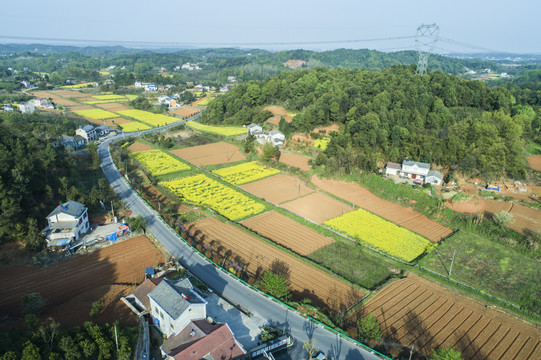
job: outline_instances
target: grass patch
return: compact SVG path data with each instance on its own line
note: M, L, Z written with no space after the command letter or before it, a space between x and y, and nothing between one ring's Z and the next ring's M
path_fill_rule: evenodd
M528 146L527 148L527 152L532 155L541 155L541 144L539 144L535 142L531 142Z
M309 258L321 264L347 280L368 289L374 289L380 284L387 280L392 274L389 268L375 257L373 253L351 242L337 241L332 244L321 249L309 255Z
M425 255L418 263L423 266L443 274L448 274L451 259L456 248L456 254L452 272L452 278L522 306L530 311L541 315L541 284L539 280L541 276L541 268L536 260L513 249L511 245L505 245L492 241L487 238L468 231L461 231L438 245L436 250Z

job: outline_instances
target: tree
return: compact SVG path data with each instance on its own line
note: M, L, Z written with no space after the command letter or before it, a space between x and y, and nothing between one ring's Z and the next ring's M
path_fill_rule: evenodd
M27 221L28 230L24 240L25 247L31 250L36 252L41 250L45 244L45 238L43 234L39 229L37 225L37 220L33 218L28 218Z
M41 360L42 358L38 347L29 341L27 341L24 348L23 348L21 360Z
M370 314L366 316L360 316L357 321L357 326L359 338L363 340L367 340L378 341L382 339L382 335L379 323L374 315Z
M87 148L88 152L91 157L92 161L92 163L94 166L98 166L100 164L100 160L97 149L98 149L96 143L92 142L89 142Z
M503 228L513 223L513 216L512 214L504 210L494 215L493 218L494 222L499 226Z
M59 327L59 323L55 322L53 318L49 317L39 328L39 331L45 343L46 342L49 346L49 350L51 350L53 346L54 340L57 333Z
M287 299L290 294L289 287L289 283L287 279L283 276L274 273L268 270L262 277L261 283L267 293L273 296L278 299Z
M97 316L104 307L104 305L103 301L95 301L97 302L93 302L92 305L90 312L90 316L93 317Z
M429 360L463 360L462 355L460 352L452 348L439 348L434 351L433 351L431 356L430 356Z
M33 314L38 315L42 310L46 303L45 299L38 293L30 293L22 296L21 301L24 312L28 314Z
M313 338L311 339L308 341L303 342L303 349L306 350L309 356L309 360L313 360L313 356L317 349L316 349Z
M275 156L275 149L274 145L270 142L268 142L264 144L262 150L262 156L263 160L268 161Z
M83 358L78 345L73 338L69 336L64 336L66 337L62 337L59 343L59 348L63 351L65 355L64 357L67 359L79 359Z
M130 225L131 229L133 232L137 232L141 231L145 232L146 226L146 220L140 215L136 216L138 217L132 217L127 219L127 223Z

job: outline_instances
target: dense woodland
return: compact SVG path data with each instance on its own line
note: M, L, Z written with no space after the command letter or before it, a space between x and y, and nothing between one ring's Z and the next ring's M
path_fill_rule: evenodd
M375 170L379 161L399 162L405 157L446 167L457 167L469 176L478 174L488 179L493 179L506 175L519 179L526 177L525 140L538 137L541 118L530 105L517 103L515 98L506 87L489 88L482 82L465 80L437 71L423 77L415 75L415 66L396 66L379 71L321 68L291 72L285 72L261 82L249 82L236 87L230 93L211 102L203 116L205 122L244 125L258 119L263 104L282 104L297 114L289 126L283 123L281 128L287 132L310 132L316 127L336 123L342 125L340 133L334 135L328 148L318 159L318 164L327 166L330 171L342 170L349 174L353 169Z
M43 246L43 239L40 235L40 231L46 224L46 217L58 204L71 200L83 202L91 209L91 213L100 209L100 200L109 201L116 199L106 179L102 176L95 146L88 147L97 170L88 169L78 161L78 157L73 155L62 147L56 148L52 145L59 136L73 133L82 120L67 118L57 115L41 115L37 113L27 115L12 113L0 113L0 196L0 242L21 241L30 249L37 250Z

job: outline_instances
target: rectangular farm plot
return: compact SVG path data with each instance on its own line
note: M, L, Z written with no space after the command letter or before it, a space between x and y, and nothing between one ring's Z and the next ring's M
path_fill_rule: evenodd
M153 128L147 124L140 122L126 120L128 121L125 123L120 123L121 128L122 126L122 131L127 132L133 132L147 130Z
M280 173L280 170L275 169L262 165L255 161L246 163L233 166L212 171L221 177L225 181L237 185L243 184L257 180Z
M99 100L113 100L126 99L125 97L121 95L110 94L108 95L100 95L92 96L92 98Z
M477 302L455 294L418 276L411 275L387 286L367 303L363 308L364 313L371 313L378 318L384 336L393 338L408 347L413 344L421 353L429 354L437 347L451 347L461 352L465 359L541 359L541 331L533 326Z
M245 190L275 204L279 204L311 193L315 190L310 189L301 181L297 178L283 174L279 174L274 176L240 186Z
M452 233L451 229L436 222L408 207L402 206L380 198L373 194L365 188L357 184L333 180L323 179L313 176L311 180L313 184L323 190L373 213L383 218L421 235L426 238L434 242L438 242Z
M151 126L162 126L179 121L179 119L177 118L159 114L155 114L150 112L139 110L131 109L129 110L124 110L118 111L118 114L132 118L145 123Z
M211 208L231 220L239 220L265 211L265 205L225 185L202 174L197 175L175 180L160 183L169 189L178 196L191 202L204 205ZM146 154L147 152L138 154Z
M243 221L241 224L260 235L291 250L296 253L305 256L325 246L332 244L334 240L321 234L314 230L297 222L294 220L275 211L271 211Z
M160 150L151 150L149 151L141 152L134 154L134 158L138 161L154 176L158 176L168 174L179 171L191 169L189 168L191 167L178 159Z
M197 146L173 150L170 152L198 166L215 165L225 163L241 161L246 159L245 155L241 152L237 146L224 142L215 143Z
M113 102L109 103L101 103L98 105L97 106L101 108L109 111L116 112L125 110L129 110L130 109L126 106L122 104L120 104L116 102Z
M133 153L143 152L153 150L155 149L151 146L147 144L137 141L136 141L128 147L128 151L129 150Z
M318 192L316 192L282 204L283 207L294 213L320 224L326 221L344 214L354 209L352 207L329 196Z
M233 136L237 135L246 134L247 132L246 128L242 127L224 127L207 125L198 123L193 121L190 121L185 124L191 128L198 131L211 133L219 135L228 136Z
M311 166L308 164L309 158L301 155L283 152L282 152L279 159L281 163L287 164L287 165L299 168L303 171L307 171L311 170Z
M93 119L100 120L114 118L118 117L118 115L112 112L100 109L90 109L86 110L80 110L74 111L76 114L85 117Z
M328 306L337 310L346 308L359 301L364 294L358 290L327 273L261 240L247 232L231 224L225 224L214 218L207 218L185 225L189 232L198 234L205 244L211 245L213 249L221 249L220 256L225 256L228 250L232 251L231 257L240 257L244 263L246 272L254 277L257 272L262 273L270 269L273 263L278 261L286 263L289 268L290 280L292 292L300 297L313 299L314 303Z
M399 258L409 262L412 261L435 245L428 240L404 228L402 228L371 213L363 209L359 209L355 211L347 213L339 217L326 221L324 225L358 240L378 249L388 254Z

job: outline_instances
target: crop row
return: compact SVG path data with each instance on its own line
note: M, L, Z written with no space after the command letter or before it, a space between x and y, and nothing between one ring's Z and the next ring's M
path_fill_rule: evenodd
M239 220L251 215L258 214L265 210L265 206L261 203L256 201L245 195L225 185L202 174L159 183L169 189L178 196L191 202L198 203L211 208L231 220Z
M119 114L130 117L145 123L152 126L161 126L169 124L180 120L174 117L171 117L159 114L155 114L150 112L139 110L131 109L127 110L118 111L118 115Z
M243 127L223 127L206 125L191 121L186 123L186 125L196 130L220 135L229 136L241 135L246 133L246 129Z
M246 163L229 167L216 170L212 172L222 177L224 181L234 184L239 185L243 184L264 178L281 172L279 170L263 166L254 160L253 162Z
M390 255L397 257L406 261L412 261L434 246L432 242L406 229L400 227L377 216L363 209L358 209L323 223L327 226L376 248Z
M81 110L73 111L77 114L81 116L93 119L100 120L119 117L118 116L118 115L112 112L100 109L89 109L85 110Z
M125 97L121 95L107 94L105 95L101 95L91 96L94 98L98 100L113 100L126 99Z
M160 150L148 150L150 151L141 152L134 154L135 159L138 161L154 176L164 175L178 171L191 169L189 166L178 159Z

